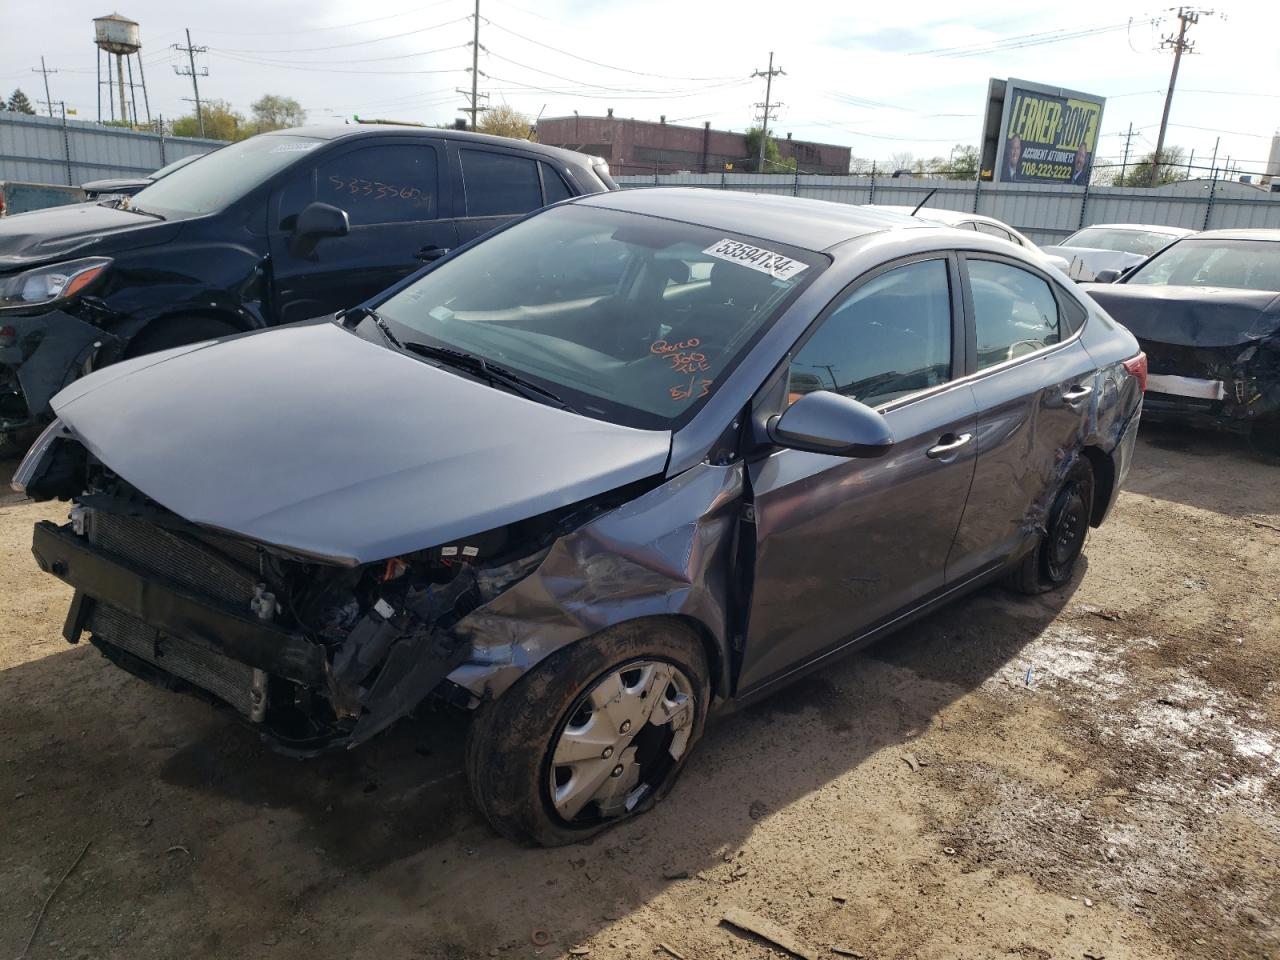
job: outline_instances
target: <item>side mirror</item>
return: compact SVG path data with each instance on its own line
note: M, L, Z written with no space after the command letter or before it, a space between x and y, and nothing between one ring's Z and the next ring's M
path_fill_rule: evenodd
M816 391L801 396L780 416L770 420L769 435L774 442L787 448L828 455L863 458L877 458L886 454L895 442L887 422L881 414L852 398L829 391Z
M343 210L328 204L317 202L311 202L297 216L290 242L290 254L301 258L315 259L315 249L320 239L328 237L346 236L350 230L348 214Z
M1121 271L1113 269L1103 269L1095 272L1094 283L1113 283L1123 275Z

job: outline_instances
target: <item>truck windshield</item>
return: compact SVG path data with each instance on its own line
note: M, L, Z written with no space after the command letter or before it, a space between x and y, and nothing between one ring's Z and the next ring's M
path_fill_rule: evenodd
M322 144L322 140L286 135L262 135L231 144L203 157L198 164L189 164L174 171L142 190L131 199L129 207L178 219L206 214L221 210L276 173Z
M670 430L688 421L789 301L828 262L820 255L765 240L728 235L720 229L572 203L537 214L454 256L377 305L377 311L400 342L463 352L508 369L550 391L582 414L634 427Z

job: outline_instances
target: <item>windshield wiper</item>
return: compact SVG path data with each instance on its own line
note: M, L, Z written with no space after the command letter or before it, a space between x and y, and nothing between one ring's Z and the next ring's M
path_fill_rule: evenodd
M403 343L403 348L417 354L475 374L493 383L505 386L531 399L539 399L566 411L575 412L571 406L560 397L548 389L494 363L480 356L449 348L410 341Z
M167 219L163 215L151 211L147 211L127 203L122 203L119 209L125 210L131 212L150 217L163 221Z
M357 307L339 312L338 317L344 324L349 320L361 321L365 319L371 319L388 343L398 349L403 349L404 345L399 341L383 318L373 309L366 307Z

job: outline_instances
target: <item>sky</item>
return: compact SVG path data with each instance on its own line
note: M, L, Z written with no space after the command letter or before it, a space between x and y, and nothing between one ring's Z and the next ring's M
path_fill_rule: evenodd
M1177 28L1176 9L1094 0L1034 5L997 2L962 16L954 2L885 3L669 0L480 0L480 91L531 116L602 115L611 106L616 115L742 130L756 123L766 84L752 72L766 70L771 50L783 74L774 78L775 134L851 146L854 156L886 162L896 155L946 158L957 144L978 144L988 78L1016 77L1107 97L1096 164L1121 160L1130 123L1133 158L1153 150L1173 57L1160 41ZM196 57L202 99L225 99L244 114L263 92L293 97L307 109L311 123L359 116L447 124L465 101L453 88L470 86L473 0L366 0L356 3L327 0L120 0L119 12L139 22L151 112L168 118L191 111L191 79L174 72L187 58L172 48L189 28L193 44L209 48ZM1207 164L1219 137L1218 160L1261 173L1280 122L1280 46L1272 4L1263 0L1228 0L1190 29L1195 52L1183 58L1166 141ZM51 95L86 120L98 116L92 18L116 11L99 1L7 2L0 40L0 90L24 89L33 102L45 98L39 66L44 55Z

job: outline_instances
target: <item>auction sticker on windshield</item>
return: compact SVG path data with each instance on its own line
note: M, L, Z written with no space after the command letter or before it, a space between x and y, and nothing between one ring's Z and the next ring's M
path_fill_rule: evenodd
M790 279L806 269L808 265L784 255L735 240L725 238L704 249L704 254L726 261L739 264L782 280Z

